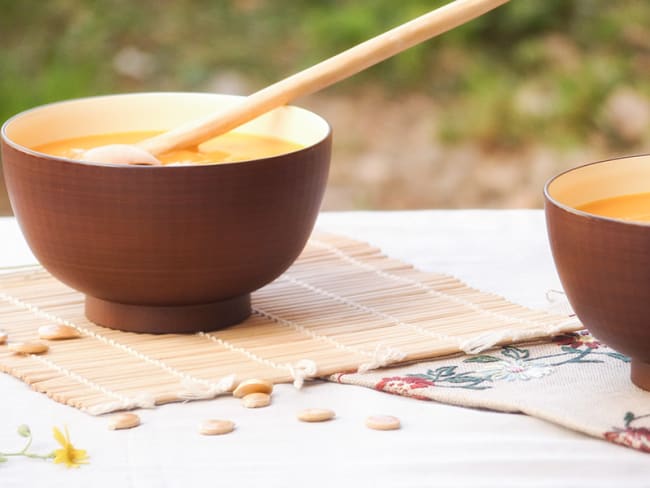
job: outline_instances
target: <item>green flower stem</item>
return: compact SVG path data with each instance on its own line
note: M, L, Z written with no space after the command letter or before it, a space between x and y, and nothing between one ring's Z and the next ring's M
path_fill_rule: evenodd
M54 453L50 453L45 455L41 455L33 453L21 452L17 452L15 453L0 453L0 456L6 457L15 456L20 456L37 459L50 459L54 457Z
M53 459L55 456L54 452L51 452L51 453L43 455L36 454L32 453L28 453L22 454L26 457L30 458L47 460L49 459Z
M0 452L0 455L5 457L10 456L18 456L25 455L30 446L31 446L33 438L32 439L31 432L27 437L28 439L26 444L22 450L14 453L4 453Z
M54 451L50 453L44 455L32 453L27 452L31 446L33 439L30 433L27 437L28 439L26 444L21 451L13 452L8 453L0 452L0 458L15 457L20 456L37 459L50 459L55 457Z

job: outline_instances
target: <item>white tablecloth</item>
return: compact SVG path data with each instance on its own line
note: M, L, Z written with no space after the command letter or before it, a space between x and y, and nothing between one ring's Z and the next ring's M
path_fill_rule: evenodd
M18 448L22 439L13 433L19 424L28 423L35 434L34 450L47 451L54 447L51 426L68 424L74 444L89 451L92 463L76 471L36 460L14 459L0 466L0 488L27 487L166 487L189 486L250 487L400 486L527 487L650 487L650 456L579 434L527 416L473 410L389 395L359 387L325 383L314 384L298 391L288 384L276 387L271 408L245 410L234 397L223 397L212 401L169 405L140 413L144 424L137 429L116 432L107 430L105 421L51 401L10 376L0 374L0 451ZM559 287L546 239L542 211L436 211L322 213L317 224L320 229L345 234L381 247L386 253L426 270L451 273L476 287L499 293L514 301L532 307L546 307L545 290ZM0 267L34 262L13 219L0 219ZM233 419L239 427L232 435L203 438L197 432L197 425L205 418ZM310 406L332 408L338 413L335 421L322 424L303 424L294 419L297 410ZM371 431L364 426L364 418L371 413L387 413L401 417L403 429L391 432Z

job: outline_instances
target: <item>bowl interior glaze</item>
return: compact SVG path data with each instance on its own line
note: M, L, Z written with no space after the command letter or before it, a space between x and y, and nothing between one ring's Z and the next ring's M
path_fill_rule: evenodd
M650 156L640 156L610 160L584 165L565 172L555 177L547 184L546 193L555 204L563 207L567 210L578 212L577 207L595 201L613 197L638 193L650 192ZM607 218L599 216L594 216L598 218Z
M42 106L20 113L7 121L2 130L3 136L9 144L20 146L22 151L29 151L29 148L50 142L74 137L115 132L144 131L165 131L235 105L241 101L241 96L201 93L138 93L132 94L103 96L71 100ZM311 146L325 139L330 134L330 127L323 118L307 110L294 106L283 106L239 127L234 131L287 139L304 146Z

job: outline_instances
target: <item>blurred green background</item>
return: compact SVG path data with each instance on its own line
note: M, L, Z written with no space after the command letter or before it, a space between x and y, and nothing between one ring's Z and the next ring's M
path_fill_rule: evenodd
M322 113L333 124L335 140L331 174L324 209L389 208L540 207L543 182L558 171L588 161L649 151L650 135L650 2L644 0L514 0L473 22L408 51L332 88L295 102ZM108 93L159 90L249 93L440 5L443 1L395 0L181 0L165 2L158 0L0 0L0 120L33 106L61 99ZM5 194L0 190L0 212L10 212Z

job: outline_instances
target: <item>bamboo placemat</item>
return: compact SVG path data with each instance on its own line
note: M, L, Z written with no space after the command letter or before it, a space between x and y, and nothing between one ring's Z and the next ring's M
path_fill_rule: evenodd
M515 305L496 295L480 292L447 275L421 272L402 262L386 257L370 245L338 236L321 234L314 235L299 258L285 274L253 295L253 315L243 323L217 332L188 335L152 335L121 332L94 325L83 316L83 296L57 281L41 268L20 271L0 276L0 328L8 332L10 341L33 340L40 325L55 323L70 325L79 330L83 338L50 343L50 351L43 355L17 356L0 345L0 368L56 400L94 414L139 407L151 407L168 402L210 398L230 390L237 382L253 377L301 385L305 379L347 371L365 371L397 363L427 359L462 352L476 352L494 345L538 338L582 328L576 320Z

